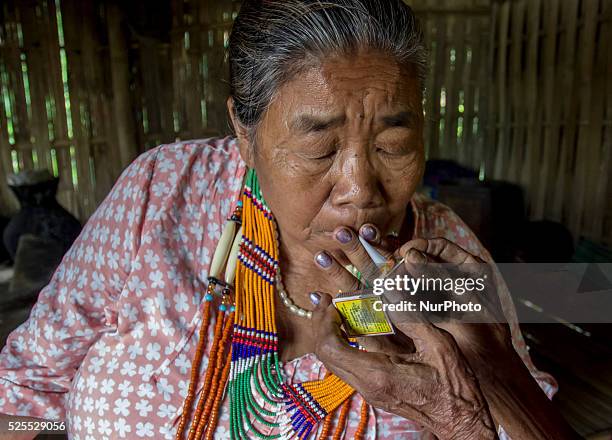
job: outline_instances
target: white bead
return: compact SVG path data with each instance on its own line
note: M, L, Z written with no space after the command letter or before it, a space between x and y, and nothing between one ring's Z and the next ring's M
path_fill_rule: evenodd
M209 276L217 278L219 277L221 270L226 261L235 235L236 223L230 220L225 225L217 246L211 263Z
M290 312L298 316L308 318L306 319L311 319L312 315L312 312L301 308L294 304L294 303L288 295L283 285L281 275L279 270L277 270L276 275L277 283L276 281L277 290L282 301L284 305L288 308Z
M229 256L225 270L225 280L226 284L233 285L236 271L238 254L239 254L239 249L242 237L242 225L238 231L235 237L230 251Z

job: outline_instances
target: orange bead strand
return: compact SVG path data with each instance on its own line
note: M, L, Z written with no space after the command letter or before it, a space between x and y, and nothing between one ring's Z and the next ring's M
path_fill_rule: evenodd
M184 402L183 409L177 430L176 440L182 440L187 421L190 416L191 411L191 407L195 398L195 389L198 382L198 374L200 367L206 342L207 331L210 322L211 302L207 301L204 307L203 317L199 333L199 342L196 348L196 353L192 362L190 382L186 398ZM207 292L211 292L214 287L209 284Z
M368 412L369 406L362 396L362 402L360 414L360 421L355 434L355 440L361 440L363 439L368 422Z
M231 437L237 439L251 438L244 427L258 430L250 409L244 403L253 397L244 394L257 391L251 381L260 381L260 374L264 374L265 387L271 394L265 398L280 411L294 399L291 411L295 411L290 425L280 424L282 435L295 435L302 440L313 437L318 423L323 424L319 438L324 439L330 436L336 413L337 421L333 434L333 440L339 440L345 431L354 389L330 372L321 380L290 384L284 381L278 357L278 338L276 322L275 298L279 261L278 231L273 217L263 198L255 172L251 169L247 175L244 192L231 220L241 223L242 239L240 243L233 290L214 278L210 279L195 355L191 366L190 381L175 439L182 440L188 428L188 440L213 440L224 398L228 396L232 410L230 416ZM210 300L219 284L224 287L223 303L217 312L211 342L207 341L211 325L214 301ZM355 433L355 439L362 440L367 427L368 407L364 400L362 404L359 424ZM210 349L199 398L193 411L204 353L209 344ZM263 349L266 357L252 351L251 346ZM312 397L311 401L299 400L304 393ZM234 360L232 350L236 350ZM316 417L311 411L316 409Z
M227 317L224 325L222 338L219 344L216 359L209 359L209 369L211 369L214 364L214 369L210 389L205 395L203 391L201 396L206 396L206 401L203 412L197 422L196 434L195 438L199 440L204 432L210 413L212 409L219 384L220 375L224 367L223 363L226 358L225 351L226 344L232 329L233 321L233 313L230 313Z
M213 440L214 431L215 431L218 419L221 402L224 395L224 390L229 376L231 363L231 349L227 356L224 367L216 394L211 415L210 416L210 423L207 424L205 435L205 440Z
M210 360L215 358L221 336L223 325L223 318L224 312L220 311L217 314L214 337L209 356L209 363L207 366L203 388L198 403L195 415L193 420L198 421L204 409L205 401L208 391L214 370L214 366L212 366ZM189 433L188 440L194 440L196 435L197 423L192 423Z
M347 398L342 405L341 408L336 427L334 431L333 440L340 440L341 437L345 429L346 422L348 414L350 408L351 398Z

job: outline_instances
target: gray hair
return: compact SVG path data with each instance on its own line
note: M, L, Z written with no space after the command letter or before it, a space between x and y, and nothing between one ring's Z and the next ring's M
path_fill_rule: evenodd
M230 92L234 102L234 112L239 122L250 130L252 134L265 111L271 103L277 90L294 76L330 54L350 54L361 48L375 49L394 57L400 64L412 64L415 68L423 92L427 66L427 56L420 27L410 7L401 0L245 0L239 13L235 20L229 42Z

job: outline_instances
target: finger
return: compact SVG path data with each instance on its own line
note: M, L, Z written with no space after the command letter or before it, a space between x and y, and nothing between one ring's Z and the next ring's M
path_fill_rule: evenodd
M412 249L415 249L423 253L425 253L427 249L428 244L428 240L423 238L418 238L409 241L403 244L400 248L395 251L396 258L404 258L407 253Z
M404 266L407 272L414 277L418 277L417 278L426 273L427 265L430 261L428 256L423 252L415 248L410 248L403 256L404 262Z
M340 326L342 322L341 317L333 305L333 299L331 295L325 292L318 291L310 293L310 299L314 306L315 306L312 315L313 328L319 333L335 333L336 329L335 328Z
M427 351L429 347L443 345L448 346L453 343L448 340L448 337L453 338L450 334L432 324L423 314L412 312L403 312L387 309L387 315L396 329L406 337L411 339L417 352ZM387 291L383 296L384 303L391 303L396 304L405 299L405 295L399 292L393 291Z
M486 288L484 292L478 289L479 295L463 294L471 290L465 289L454 296L454 300L460 303L479 302L487 312L493 313L494 317L499 317L499 298L496 287L491 276L490 266L485 262L474 256L469 255L462 264L431 263L429 256L417 248L424 248L433 249L437 246L445 245L450 248L455 247L457 252L463 252L461 248L450 242L434 244L424 243L426 239L415 242L415 247L406 246L409 250L404 254L405 268L414 278L424 275L429 278L443 278L465 279L466 273L473 279L478 279L485 284ZM471 313L462 312L460 313L451 313L448 317L460 318L468 322L479 322L491 319L490 315L486 313L475 312Z
M482 263L483 261L478 257L470 253L455 243L445 238L436 238L428 240L428 246L425 252L428 254L433 256L444 262L447 262L455 264L474 263Z
M315 265L326 274L327 278L334 283L334 287L336 288L341 292L347 292L359 290L359 280L356 278L349 272L335 259L331 255L325 251L321 251L314 255L314 259Z
M428 255L422 251L421 251L416 248L411 248L403 255L405 262L413 264L426 264L430 261Z
M359 345L369 352L375 352L384 353L389 355L400 354L413 354L415 351L415 347L412 340L401 332L397 332L396 334L392 335L373 337L361 337L357 338Z
M405 244L399 252L403 252L407 267L411 273L436 273L446 270L450 270L453 274L456 268L462 275L465 273L486 279L491 279L491 272L489 264L477 256L471 254L456 244L444 238L437 238L428 240L422 239L414 240ZM431 261L430 257L452 264L457 268L442 267L442 265L429 265L428 269L423 266ZM495 293L494 298L498 297Z
M412 240L404 244L397 252L403 258L410 250L415 249L428 256L429 260L434 262L449 263L459 266L467 272L475 274L482 272L482 264L487 264L481 258L470 253L456 244L444 238L436 238L432 239L418 239Z
M333 235L341 250L350 262L367 280L377 276L379 271L378 265L372 258L357 235L349 228L342 226L335 229ZM391 258L392 254L384 250L372 246L373 250L385 259ZM367 240L365 246L371 245Z
M388 357L381 353L369 353L350 346L341 331L341 318L332 303L332 298L329 294L321 292L312 292L311 300L315 306L312 316L312 327L316 342L315 351L318 358L335 374L350 385L358 389L363 386L364 377L367 377L367 371L384 371L385 363L388 363Z
M389 235L383 236L379 228L375 225L371 223L365 223L359 228L358 234L369 243L375 246L386 258L390 258L395 247L397 239L394 235Z
M403 257L410 249L416 249L442 262L447 262L455 264L460 264L470 259L473 262L483 262L480 258L471 254L461 247L445 238L436 238L428 239L419 238L410 241L401 246L397 253Z
M429 278L433 278L444 279L449 277L449 268L450 264L443 264L437 263L426 253L416 248L410 248L404 255L404 264L405 268L413 277L418 278L422 276Z
M403 321L397 320L397 322L391 317L392 322L396 325L397 329L412 339L417 353L420 353L423 359L428 359L434 354L451 353L455 352L456 343L452 335L448 332L427 321L416 322L412 320Z
M401 353L397 346L386 336L380 336L376 337L361 337L357 338L357 341L362 348L369 352L383 353L389 355L394 354Z

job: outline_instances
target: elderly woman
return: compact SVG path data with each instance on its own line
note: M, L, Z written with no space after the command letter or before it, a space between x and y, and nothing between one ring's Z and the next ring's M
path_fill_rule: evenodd
M360 287L347 266L363 271L369 260L358 235L384 254L405 257L405 263L490 261L490 256L467 227L449 208L415 194L424 168L422 98L426 57L414 15L400 0L269 0L245 2L234 26L229 47L231 92L227 105L237 137L182 142L150 149L127 168L64 258L48 286L43 289L28 321L12 333L0 357L0 413L65 422L71 439L136 438L275 438L460 439L508 437L520 439L573 439L572 431L550 405L555 381L532 367L510 301L504 296L501 302L511 326L496 324L437 326L429 323L411 324L395 313L396 338L369 338L364 350L344 338L330 295Z

